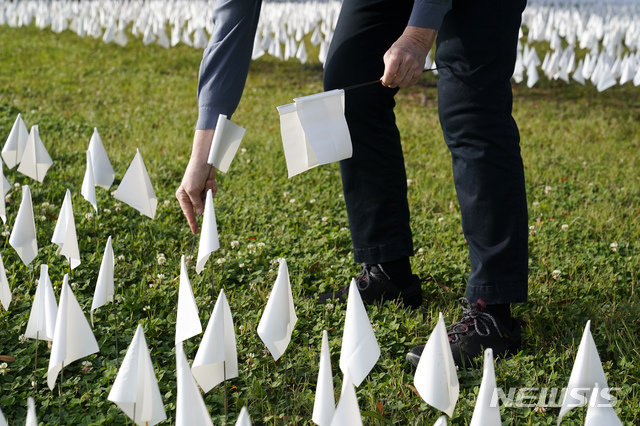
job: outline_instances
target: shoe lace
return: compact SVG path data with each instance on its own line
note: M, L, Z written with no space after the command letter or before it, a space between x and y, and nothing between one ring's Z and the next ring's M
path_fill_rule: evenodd
M495 318L490 314L482 310L482 307L477 304L471 304L465 297L458 299L458 301L463 308L463 313L461 319L448 327L448 334L450 341L457 341L460 335L466 335L473 326L478 335L483 336L488 336L491 332L491 324L493 326L501 338L503 338L502 334Z
M377 267L380 272L385 275L386 278L390 280L389 276L380 264L370 264L362 263L361 268L362 266L362 271L358 276L356 280L359 289L363 290L367 288L369 284L372 272L371 270L373 266Z

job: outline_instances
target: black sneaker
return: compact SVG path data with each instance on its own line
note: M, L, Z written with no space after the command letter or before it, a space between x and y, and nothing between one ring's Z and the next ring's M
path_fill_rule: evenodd
M492 315L487 312L485 302L480 299L476 304L470 304L464 297L459 300L463 306L463 314L461 319L448 327L448 336L453 357L456 365L461 369L476 368L482 364L481 356L486 348L492 348L494 357L507 358L517 352L521 343L521 333L519 321L513 317L509 319L509 324L499 321ZM424 344L411 349L405 359L410 363L417 366L424 348Z
M421 281L417 275L412 275L410 285L403 288L396 286L380 265L372 265L362 264L362 272L354 279L364 304L370 304L393 300L399 300L406 306L412 308L418 308L422 303L422 294ZM325 303L335 300L346 303L348 297L349 285L332 292L326 293L318 295L318 302Z

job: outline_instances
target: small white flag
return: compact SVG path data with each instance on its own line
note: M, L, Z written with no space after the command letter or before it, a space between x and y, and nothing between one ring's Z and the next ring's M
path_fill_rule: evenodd
M0 255L0 303L7 311L12 298L12 294L7 277L3 261Z
M343 383L340 398L331 422L331 426L349 426L362 425L362 421L354 385L353 384L348 373L343 378Z
M343 375L349 375L355 386L359 386L375 365L380 355L380 349L360 295L356 282L352 279L349 289L339 365Z
M123 361L107 399L113 402L130 418L139 426L152 426L166 419L165 413L157 381L142 328L139 324Z
M176 344L176 365L177 387L176 418L176 426L213 425L212 421L205 405L201 394L192 375L187 359L184 352L182 342Z
M590 319L585 327L575 360L565 395L562 404L558 418L558 425L562 420L563 416L572 409L576 407L583 406L590 397L591 393L584 389L592 389L598 384L604 388L608 388L607 381L605 375L595 343L590 331Z
M220 247L216 219L213 202L213 197L211 189L209 189L206 195L204 211L197 258L196 271L199 275L203 271L206 263L211 253Z
M99 351L99 347L88 322L69 285L68 274L65 274L63 281L52 346L47 376L48 387L53 390L58 375L62 368L79 359Z
M92 165L94 184L105 189L109 189L113 182L115 174L104 146L96 128L95 128L89 144L88 151L90 152Z
M247 406L243 406L237 420L235 424L235 426L252 426L252 425L248 411L246 407Z
M99 271L90 313L92 325L93 323L93 311L104 305L108 302L113 302L115 290L114 285L114 255L112 245L112 237L109 236L105 247L101 265Z
M27 401L28 408L27 411L27 416L25 426L38 426L38 422L34 399L30 396Z
M2 165L2 161L0 161L0 217L6 225L6 207L5 198L10 189L10 184L4 175Z
M35 224L31 195L28 185L22 186L22 199L14 224L9 240L10 245L14 248L25 265L27 265L37 256L38 252Z
M181 263L179 289L178 297L175 344L179 343L202 332L197 305L194 296L189 279L185 262L185 256L182 254Z
M28 130L20 114L19 113L2 150L2 157L10 170L20 163L29 134Z
M140 212L140 213L153 219L157 208L157 198L144 163L139 150L137 150L136 154L124 176L114 195L115 198L127 204Z
M53 341L55 329L57 313L58 309L51 282L48 273L48 265L44 264L40 268L40 275L27 326L25 333L25 337L39 340Z
M422 399L430 405L451 417L459 395L459 384L454 361L450 346L442 313L439 313L439 319L424 348L414 376L414 384Z
M493 353L491 348L486 348L484 354L484 368L483 375L478 395L470 424L470 426L501 426L500 410L498 404L492 404L493 396L496 391L496 383L494 366Z
M59 246L59 254L65 256L69 262L72 270L81 264L77 238L70 190L67 189L65 196L51 241Z
M207 162L212 165L218 170L225 173L228 172L229 167L238 149L244 135L245 129L237 125L228 119L225 114L220 114L216 126Z
M81 194L84 198L87 201L91 204L97 213L97 203L95 189L94 174L90 151L86 151L86 168L82 185L81 190Z
M293 176L320 165L336 162L352 156L352 144L344 113L344 90L339 89L294 99L294 103L277 107L280 114L281 132L289 177Z
M193 375L204 392L208 392L215 386L224 381L238 376L237 355L235 333L231 311L225 293L221 290L194 360L192 368Z
M613 408L609 398L608 389L601 389L597 383L596 384L592 391L591 396L587 410L584 426L622 426L622 423ZM607 394L606 398L603 393Z
M276 362L280 358L286 349L291 339L291 335L297 321L293 299L287 264L285 259L280 259L279 271L270 296L260 320L257 330L258 335L267 347Z
M35 125L32 127L23 152L17 171L41 183L42 183L47 172L53 162L46 149L40 137L38 127L39 126Z
M314 423L320 426L326 426L330 425L334 415L335 409L335 405L333 381L327 330L323 330L322 337L322 341L317 382L312 419Z

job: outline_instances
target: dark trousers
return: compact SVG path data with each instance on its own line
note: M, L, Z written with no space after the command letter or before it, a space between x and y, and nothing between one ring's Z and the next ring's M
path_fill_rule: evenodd
M468 243L471 268L466 295L471 303L481 298L489 304L527 301L528 228L523 166L520 153L518 128L511 115L512 99L510 80L515 62L517 34L526 0L454 0L452 8L445 17L437 38L436 63L440 68L438 87L439 115L445 141L450 149L456 190L461 210L463 231ZM353 157L340 163L344 193L356 261L373 264L413 255L404 161L394 111L396 89L385 88L380 84L346 91L345 113L353 144ZM406 27L413 3L405 0L344 0L325 66L324 90L339 88L379 78L384 70L383 55Z

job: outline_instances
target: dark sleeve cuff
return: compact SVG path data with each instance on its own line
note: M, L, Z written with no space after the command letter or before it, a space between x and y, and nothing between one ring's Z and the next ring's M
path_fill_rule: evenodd
M414 5L408 24L410 26L439 30L445 14L451 9L451 0L415 0Z
M215 129L217 124L218 118L220 114L225 114L230 120L229 107L227 106L199 106L198 117L196 125L196 130Z

